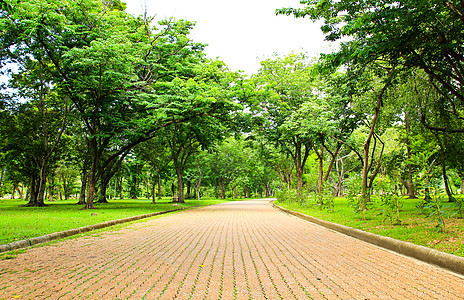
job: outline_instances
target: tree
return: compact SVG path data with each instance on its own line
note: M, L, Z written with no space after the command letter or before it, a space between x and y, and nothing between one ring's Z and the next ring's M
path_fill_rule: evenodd
M166 144L170 150L173 163L177 177L178 187L177 201L184 202L183 188L184 184L183 179L184 171L193 155L201 149L207 148L216 141L224 138L230 130L237 126L234 123L235 111L242 107L236 102L237 86L236 82L241 79L239 74L229 71L223 62L217 61L207 61L198 65L192 70L191 78L184 80L177 78L170 82L165 82L155 85L159 97L165 97L166 101L173 98L183 100L185 104L195 107L203 104L210 107L202 113L201 118L194 118L166 126L161 133Z
M314 97L313 88L313 81L312 70L305 56L301 55L292 54L282 58L268 59L260 63L262 66L258 73L253 78L254 83L258 92L257 101L255 108L257 114L261 115L263 119L263 124L259 127L258 132L268 141L272 143L281 151L292 158L296 172L297 184L297 190L301 192L303 185L303 174L305 164L311 150L311 146L306 136L300 132L286 131L284 132L282 127L291 114L301 106L305 102Z
M217 143L212 150L210 156L210 160L213 166L213 175L221 192L221 199L225 199L227 191L231 182L240 180L241 172L240 168L243 168L247 161L247 159L251 161L253 158L245 158L244 145L243 140L238 140L234 138L228 138L221 143Z
M40 65L46 75L73 105L74 112L82 122L87 138L89 160L87 176L87 191L86 208L92 208L97 191L97 182L107 183L120 163L133 147L155 136L158 131L171 124L175 124L208 114L223 114L224 110L231 107L232 99L221 97L203 97L188 99L171 94L158 94L159 86L153 85L160 82L171 83L186 80L192 76L193 67L204 59L203 46L192 42L187 36L194 23L181 20L160 22L160 29L150 27L150 20L134 17L120 10L125 7L118 1L102 2L98 0L70 1L65 3L53 0L25 1L16 3L11 13L2 13L1 60L18 64L26 69L28 60Z
M60 154L61 138L66 129L69 106L67 99L59 89L53 88L50 79L42 75L43 68L33 62L28 62L25 69L14 75L10 82L10 87L15 88L8 109L9 113L3 118L0 130L8 138L4 145L3 152L7 153L9 160L18 162L10 165L29 179L29 201L28 206L45 206L44 199L47 178L54 162L58 159Z
M138 157L149 165L151 169L152 179L152 202L156 203L155 185L158 187L158 197L161 198L161 183L163 178L165 178L168 171L167 169L170 162L170 154L168 149L163 142L163 136L159 136L140 144L134 148L134 151L137 156Z
M301 2L305 6L297 9L289 8L277 10L281 14L293 15L297 17L308 17L313 20L323 20L324 24L321 28L329 41L343 40L339 51L329 55L333 64L345 63L366 65L367 61L381 60L384 66L401 66L405 69L414 71L420 68L428 77L430 83L441 96L437 98L434 106L425 107L421 112L421 121L427 129L438 132L463 133L464 129L462 110L464 103L464 58L463 54L464 37L462 33L464 29L464 14L461 2L444 0L422 1L413 0L389 1L307 0Z
M302 136L306 137L310 145L317 157L319 162L319 166L317 188L319 194L322 194L323 184L327 179L334 161L340 148L339 142L336 147L335 154L330 151L327 146L327 139L330 135L334 135L335 127L336 123L334 119L334 115L329 106L322 98L314 98L303 103L294 113L293 112L282 126L282 130L287 134L292 134L297 133ZM325 177L324 175L324 151L326 150L333 156Z

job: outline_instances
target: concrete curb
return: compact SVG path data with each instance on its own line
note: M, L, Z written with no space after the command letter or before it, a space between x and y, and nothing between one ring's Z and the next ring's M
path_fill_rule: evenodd
M277 205L272 201L272 205L276 208L305 220L327 228L347 235L374 245L393 251L406 256L412 257L424 262L438 266L459 274L464 275L464 258L437 250L387 237L382 236L346 226L326 221L281 207Z
M134 221L168 213L189 209L193 208L202 207L200 206L194 206L190 207L184 208L179 208L171 210L140 215L116 220L109 221L102 223L87 226L53 233L38 237L16 241L8 244L0 245L0 253L6 252L29 247L35 245L44 243L74 235L91 231L120 224Z

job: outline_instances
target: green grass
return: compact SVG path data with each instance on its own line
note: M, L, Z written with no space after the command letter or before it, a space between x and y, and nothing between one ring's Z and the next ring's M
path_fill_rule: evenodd
M24 207L25 201L4 199L0 199L0 244L6 244L15 241L40 236L51 233L100 223L112 220L151 213L165 211L183 207L190 207L200 205L205 206L230 201L233 199L223 200L208 199L204 200L186 200L185 204L174 205L170 203L171 199L165 198L154 204L149 200L145 199L133 200L110 200L110 203L105 204L95 203L96 209L92 210L82 210L83 205L76 205L77 200L46 202L47 207Z
M416 207L421 199L404 199L400 215L401 224L397 225L395 220L386 219L380 214L379 205L375 206L366 212L364 221L360 213L355 213L349 202L345 197L334 198L334 211L326 209L322 209L318 206L310 203L303 205L295 203L276 202L277 205L321 219L355 228L424 246L460 256L464 256L464 219L454 218L445 218L445 232L437 232L436 227L437 221L428 217L428 214L421 213L420 209Z

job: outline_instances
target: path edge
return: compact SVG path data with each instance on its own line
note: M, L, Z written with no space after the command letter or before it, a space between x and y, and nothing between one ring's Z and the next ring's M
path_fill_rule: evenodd
M392 251L407 256L412 257L419 260L448 270L464 276L464 258L437 250L407 242L353 228L343 225L323 220L298 212L293 211L279 206L274 203L274 201L271 201L272 206L280 210L305 220L352 237L363 241Z
M102 223L100 223L63 231L51 233L43 236L26 239L12 242L12 243L0 245L0 253L26 248L36 245L46 243L55 240L87 232L120 224L134 221L151 217L169 213L174 212L190 209L197 208L203 206L193 206L191 207L184 207L171 210L164 211L151 213L129 217L121 219L113 220Z

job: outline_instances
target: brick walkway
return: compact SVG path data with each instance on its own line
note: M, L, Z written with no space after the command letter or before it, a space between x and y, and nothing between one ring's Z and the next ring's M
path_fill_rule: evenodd
M125 229L61 242L54 245L31 249L11 260L0 261L0 299L210 299L431 299L464 299L464 280L434 267L397 255L315 225L273 209L265 200L228 203L179 213L131 225Z

